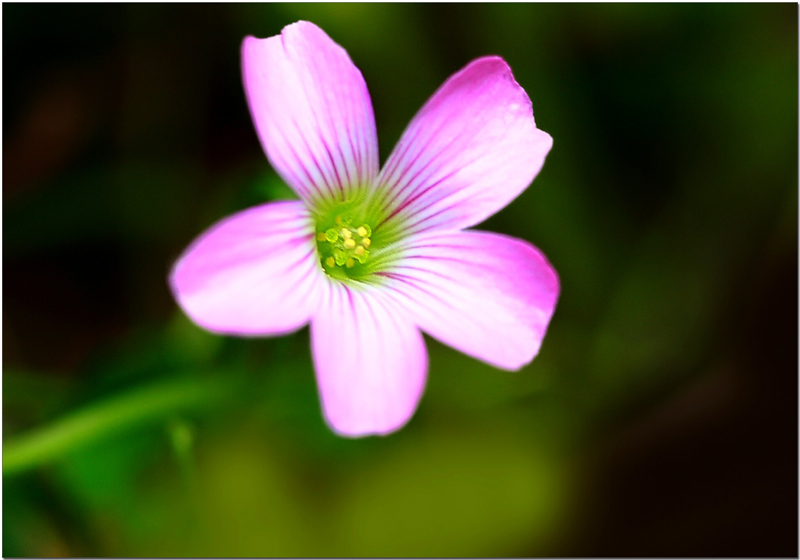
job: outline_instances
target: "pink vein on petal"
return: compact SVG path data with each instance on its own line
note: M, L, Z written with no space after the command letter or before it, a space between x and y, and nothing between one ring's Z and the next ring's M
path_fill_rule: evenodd
M541 168L552 144L552 139L536 127L527 93L515 82L507 64L498 57L486 57L474 61L448 79L412 120L379 177L379 189L383 190L384 214L392 217L386 223L395 221L406 226L415 223L424 231L464 229L483 220L503 207L525 189Z

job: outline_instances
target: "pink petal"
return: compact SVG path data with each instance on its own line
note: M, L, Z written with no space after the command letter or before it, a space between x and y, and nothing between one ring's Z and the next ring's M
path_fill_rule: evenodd
M319 310L312 319L311 330L315 367L325 418L334 431L342 435L354 437L374 434L385 435L398 429L408 422L417 406L424 388L427 366L427 356L422 335L397 305L374 287L350 286L330 280L330 287Z
M211 331L242 335L269 335L286 333L298 329L308 322L317 304L323 273L319 264L315 245L313 222L301 201L285 201L254 207L224 219L202 234L178 260L171 273L170 282L174 296L188 316L197 324Z
M247 37L242 46L244 84L252 116L264 149L272 164L290 186L306 201L316 203L322 200L337 200L371 183L378 171L378 147L372 106L364 79L345 51L314 24L301 21L284 28L281 35L263 39Z
M418 235L410 239L402 257L392 269L382 274L389 282L386 288L391 288L399 303L411 313L420 328L440 341L474 357L504 369L516 370L530 362L537 354L554 310L560 289L557 274L542 253L527 242L497 234L474 231L444 233L434 232Z
M448 79L413 119L382 170L378 182L382 206L392 219L404 221L408 231L460 229L479 223L505 206L525 189L539 172L552 145L552 137L536 128L531 103L526 93L516 82L508 65L500 57L484 57L476 60Z

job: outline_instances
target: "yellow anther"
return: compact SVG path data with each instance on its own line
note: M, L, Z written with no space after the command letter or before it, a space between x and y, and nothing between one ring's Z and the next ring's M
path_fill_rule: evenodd
M364 238L363 240L362 238L361 244L362 244L364 248L368 248L370 246L371 242L372 241L368 238Z
M346 264L347 268L351 268L354 266L355 262L353 258L348 258L346 262Z
M320 241L326 241L326 234L323 232L319 232L317 235L317 240Z
M367 231L367 230L364 226L360 226L357 230L358 235L362 237L366 237Z
M348 239L352 237L352 233L349 229L343 228L341 231L341 235L346 239Z
M366 249L362 246L359 246L355 248L354 253L356 256L360 256L364 254L365 250Z
M342 225L342 220L341 216L337 216L335 219L336 224L338 225Z
M351 248L355 247L356 243L354 239L350 238L346 238L344 242L344 247L347 248Z
M330 268L334 267L335 263L335 259L332 257L328 257L325 262L326 265Z

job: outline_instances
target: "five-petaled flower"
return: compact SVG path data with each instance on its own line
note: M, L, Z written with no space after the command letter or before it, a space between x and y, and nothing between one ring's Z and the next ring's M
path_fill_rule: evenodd
M496 367L515 371L532 360L539 350L559 294L558 276L541 252L525 241L497 234L464 229L485 220L520 194L539 172L552 145L551 137L536 127L529 98L501 57L478 58L446 81L411 122L381 170L372 106L365 81L345 51L314 24L302 21L285 27L280 36L263 39L247 37L242 46L244 85L256 130L270 162L301 200L267 203L227 217L200 236L177 261L169 281L179 305L195 323L210 331L243 336L275 335L293 332L309 323L317 380L325 418L335 432L348 436L391 433L405 424L414 413L425 386L428 358L421 332Z

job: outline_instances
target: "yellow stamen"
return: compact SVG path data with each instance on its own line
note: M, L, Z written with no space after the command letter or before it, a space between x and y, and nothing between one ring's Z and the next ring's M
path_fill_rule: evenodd
M348 229L343 228L341 231L341 235L346 239L350 239L352 236L352 232Z
M328 267L330 268L334 267L335 263L335 259L332 257L328 257L325 262Z
M355 262L353 258L348 258L346 262L346 264L347 268L351 268L354 266Z
M356 256L360 256L364 254L365 250L366 249L362 246L359 246L355 248L354 253Z
M364 238L363 240L362 238L361 244L366 248L370 247L371 241L369 238Z
M317 235L317 240L320 241L326 241L326 234L323 232L319 232Z
M344 247L347 248L351 248L355 247L356 243L354 239L350 238L346 238L344 242Z
M363 226L360 226L357 230L358 235L362 237L365 237L367 233L367 229Z

